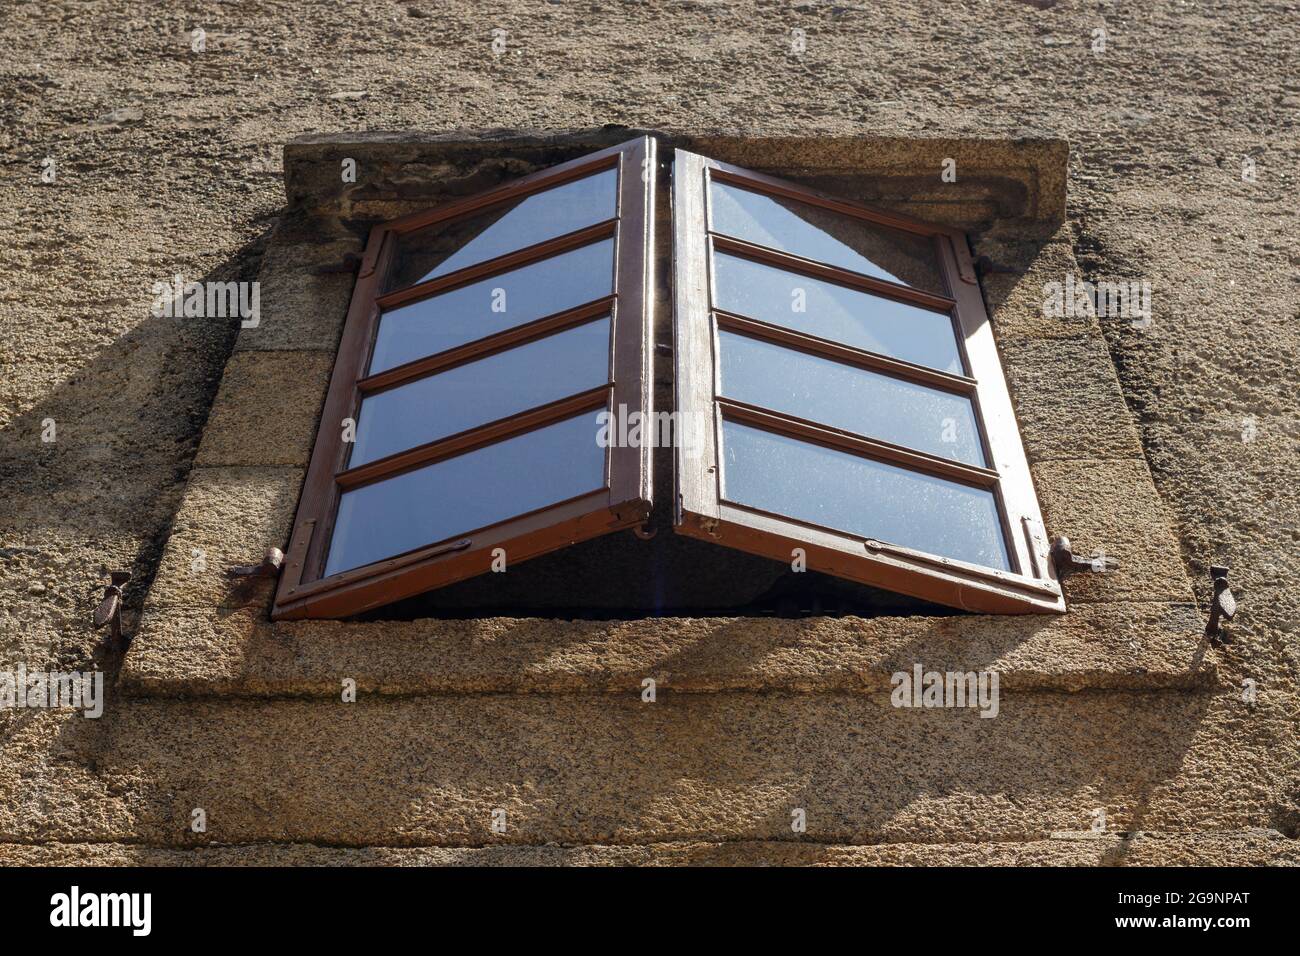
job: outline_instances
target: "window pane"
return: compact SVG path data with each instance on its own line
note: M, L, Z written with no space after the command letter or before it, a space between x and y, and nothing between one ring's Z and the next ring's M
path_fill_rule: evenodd
M462 535L604 487L605 450L597 443L597 412L590 412L379 482L347 491L341 497L325 574L331 575Z
M717 308L875 353L955 373L963 372L952 321L950 316L723 253L714 255L714 301Z
M932 238L872 225L804 202L765 195L712 180L710 187L710 207L713 231L774 249L892 282L940 294L946 293Z
M370 368L372 374L479 339L606 296L613 291L613 239L607 239L383 313L380 321Z
M614 218L617 206L617 170L612 168L565 184L409 235L401 240L386 286L390 291L440 276Z
M989 490L970 487L733 422L724 422L723 435L725 462L723 496L730 501L819 526L1001 570L1010 570L994 495Z
M722 394L740 401L966 463L985 465L972 403L965 397L723 330L720 334Z
M365 398L362 403L350 468L432 441L605 384L609 379L609 318L571 329Z

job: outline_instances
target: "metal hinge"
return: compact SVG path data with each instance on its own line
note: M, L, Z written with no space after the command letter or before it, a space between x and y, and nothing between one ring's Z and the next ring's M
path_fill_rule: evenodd
M1237 609L1236 599L1229 588L1227 577L1229 569L1225 566L1212 566L1209 571L1215 588L1211 603L1210 614L1205 633L1207 637L1228 643L1230 639L1221 632L1221 621L1233 619Z
M950 234L947 238L952 248L955 262L957 263L959 278L964 282L971 285L978 285L976 273L967 248L960 248L959 243L965 244L965 237L955 237Z
M651 506L649 502L637 499L620 504L614 508L614 516L616 521L620 523L629 523L646 524L651 512Z
M106 588L103 598L93 614L93 625L95 629L110 625L109 639L114 648L120 648L122 640L121 617L123 602L123 588L132 579L131 571L110 571L109 573L111 582Z
M1118 562L1099 551L1094 557L1088 558L1075 555L1068 537L1059 536L1053 539L1050 549L1050 555L1057 572L1058 578L1062 579L1072 573L1085 572L1102 573L1117 570L1119 566Z
M257 565L245 565L235 566L228 569L228 575L234 577L273 578L278 577L284 561L284 554L279 548L271 547L265 551L262 562Z

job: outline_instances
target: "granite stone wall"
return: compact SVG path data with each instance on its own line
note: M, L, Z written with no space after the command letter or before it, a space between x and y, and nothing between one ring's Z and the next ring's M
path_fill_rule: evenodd
M193 5L173 17L109 0L83 5L11 3L0 26L0 587L0 668L104 669L111 688L101 719L59 711L0 711L0 863L873 863L1294 864L1300 830L1297 659L1300 649L1300 347L1296 4L1285 2L777 2L469 3L376 3ZM341 143L362 144L379 163L468 131L528 129L555 138L608 125L707 141L736 163L757 142L764 165L784 170L817 143L822 165L793 171L845 180L875 145L882 205L924 200L930 215L976 231L984 286L1043 504L1078 540L1128 559L1116 575L1067 583L1072 612L1047 624L989 619L742 621L331 623L270 628L255 593L230 597L223 565L250 560L290 515L316 411L279 404L286 388L324 388L351 277L312 271L356 249L365 224L456 183L465 190L554 156L553 145L507 163L485 139L461 163L412 160L392 177L327 194L321 157ZM888 673L915 662L993 665L1007 673L999 716L891 708ZM263 279L263 313L299 315L240 332L237 323L154 317L152 286L179 274L190 280ZM1070 324L1041 315L1043 285L1067 275L1151 283L1153 321ZM132 569L124 627L138 642L124 655L89 625L108 567ZM1211 564L1227 564L1242 608L1222 649L1202 640ZM956 152L959 191L944 193L937 163ZM667 673L655 704L641 702L640 680ZM1047 178L1028 185L1023 158L1035 149ZM355 705L332 691L350 673L360 685ZM196 546L208 553L205 573L183 560ZM790 832L794 807L807 810L807 833ZM507 833L491 831L492 809L507 810ZM193 809L206 810L207 832L190 830ZM833 168L836 142L858 159Z

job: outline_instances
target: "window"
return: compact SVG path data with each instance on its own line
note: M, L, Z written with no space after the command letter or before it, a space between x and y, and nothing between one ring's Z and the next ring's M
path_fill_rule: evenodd
M501 556L517 561L644 521L651 507L649 448L598 445L598 415L609 408L649 412L651 388L649 335L653 293L648 257L653 227L653 140L643 138L522 179L481 195L380 225L372 231L358 276L276 599L274 617L326 617L352 614L488 571Z
M998 613L1063 610L1061 591L1048 570L1045 533L964 235L886 214L679 150L674 158L675 379L678 411L707 425L697 430L703 447L676 449L677 527L681 532L782 561L804 555L810 568L959 608Z
M807 570L961 609L991 612L1060 611L1064 603L1049 566L1041 519L964 235L862 207L678 150L673 160L674 430L674 530L685 536L788 564L803 553ZM363 257L273 611L276 618L348 616L445 586L645 522L652 512L653 377L655 143L647 137L538 173L475 197L376 226ZM611 422L645 421L642 441L613 441Z

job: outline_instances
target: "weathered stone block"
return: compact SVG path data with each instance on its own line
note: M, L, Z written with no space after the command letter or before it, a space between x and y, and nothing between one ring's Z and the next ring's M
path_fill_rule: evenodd
M1027 457L1032 462L1061 459L1142 459L1142 447L1114 372L1105 342L1100 335L1086 335L1074 338L1048 340L1011 338L1000 343L1000 350Z
M1101 334L1096 317L1086 314L1075 316L1050 315L1043 305L1049 297L1051 283L1065 284L1067 275L1079 275L1072 248L1063 242L1051 242L1037 249L1028 262L1020 261L1021 251L1011 263L993 262L993 267L983 271L981 286L999 345L1004 345L1015 339L1059 339Z
M286 548L304 471L295 468L205 467L194 469L150 591L141 629L147 634L155 617L183 609L218 609L252 606L265 611L274 583L265 579L228 578L226 571L234 565L259 564L266 547ZM199 633L185 634L185 643L166 656L178 674L203 664L185 659L192 653L207 654L223 649L201 638Z
M333 241L329 242L272 243L265 254L259 276L260 290L260 322L256 327L241 329L236 345L236 351L270 350L333 351L337 348L356 278L356 269L333 272L320 270L341 267L349 254L360 256L363 247L359 241Z
M228 364L195 461L198 466L274 465L304 467L308 464L335 356L328 352L269 351L234 353Z
M1172 523L1153 485L1145 460L1070 460L1041 462L1031 468L1049 537L1068 535L1076 552L1086 556L1100 550L1120 564L1117 570L1101 573L1088 572L1071 575L1064 581L1067 602L1166 601L1189 603L1194 601L1180 549L1170 529Z

